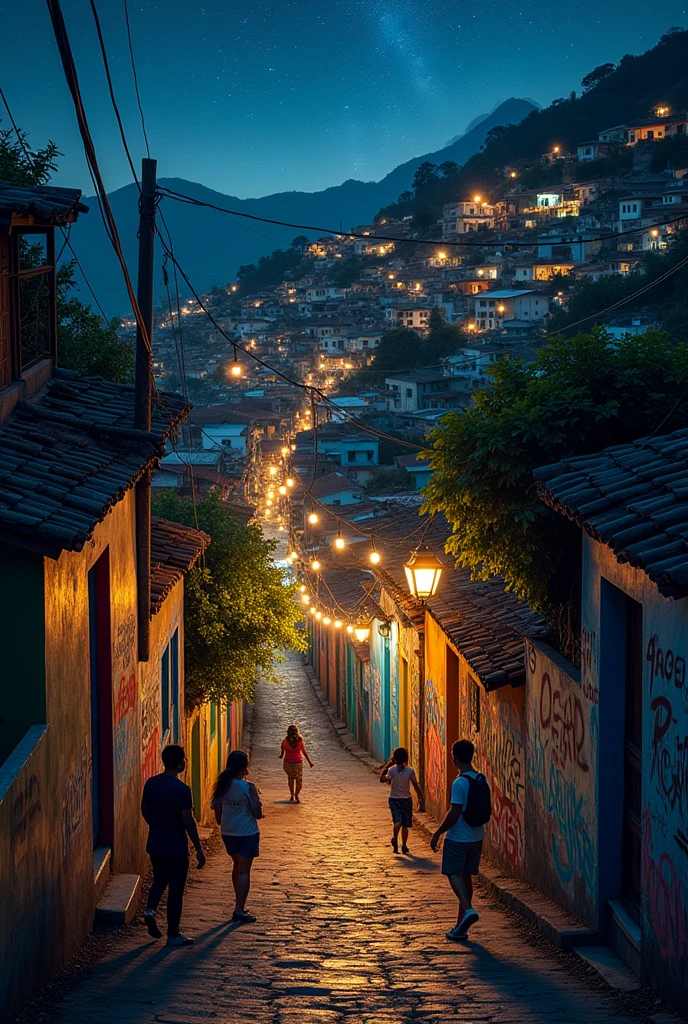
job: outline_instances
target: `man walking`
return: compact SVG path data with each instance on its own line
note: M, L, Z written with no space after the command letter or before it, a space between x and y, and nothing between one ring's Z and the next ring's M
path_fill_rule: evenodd
M445 934L448 939L459 940L467 938L468 929L479 920L479 913L472 907L473 887L473 876L478 874L484 835L484 825L490 818L490 792L485 778L473 770L474 745L468 740L459 740L453 744L452 751L453 760L460 773L451 786L451 805L442 823L433 835L430 843L432 850L436 852L440 837L445 833L441 872L447 876L452 889L459 901L457 925Z
M164 892L168 887L167 914L167 946L176 947L193 945L195 941L179 931L185 886L189 867L189 855L187 834L196 849L198 870L205 865L205 857L192 811L193 803L191 789L177 777L186 769L185 750L179 745L168 745L162 750L163 772L148 779L144 787L141 806L142 814L150 829L146 849L151 859L154 880L150 890L144 919L149 933L154 939L162 936L156 920L155 913Z

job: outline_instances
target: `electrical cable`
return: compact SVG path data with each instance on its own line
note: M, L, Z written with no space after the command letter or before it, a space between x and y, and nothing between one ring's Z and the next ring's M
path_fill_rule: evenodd
M145 349L152 359L152 344L140 310L123 253L116 224L100 169L84 106L68 34L59 0L46 0L47 5L65 77L72 99L89 170L95 189L99 207L107 235L118 259L131 305Z
M134 56L131 30L128 7L128 0L123 0L123 4L129 53L136 98L140 117L142 132L147 156L150 160L151 153L146 128L144 114L139 89L138 78Z
M453 247L474 246L482 248L498 246L508 246L514 248L532 248L548 242L515 240L481 241L450 241L430 239L415 239L391 236L381 236L351 231L344 231L322 226L298 224L229 209L203 201L168 188L161 186L161 190L170 198L182 203L209 208L228 215L294 229L321 232L340 238L362 239L373 241L407 243L419 245L439 245L443 247ZM632 229L584 239L584 242L604 241L637 234L643 229ZM653 226L666 226L686 219L685 214L665 221L658 222Z

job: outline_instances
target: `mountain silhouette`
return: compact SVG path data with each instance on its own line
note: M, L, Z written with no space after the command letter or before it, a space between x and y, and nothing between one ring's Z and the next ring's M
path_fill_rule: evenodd
M282 192L246 200L218 192L198 183L179 178L159 178L160 185L201 201L255 215L336 230L347 229L370 222L381 207L394 201L400 193L409 188L420 163L452 161L462 164L482 147L487 132L496 125L517 124L536 107L528 101L510 98L448 146L405 162L376 183L350 179L320 192ZM176 255L198 292L233 279L240 265L252 263L277 248L285 248L301 230L252 222L165 198L160 206L171 235ZM83 200L90 208L89 216L82 216L72 231L72 241L94 291L108 315L115 316L130 312L121 273L104 233L94 197ZM133 183L109 194L126 260L135 281L138 220L138 192ZM155 296L162 297L164 290L161 270L156 269ZM324 231L304 232L314 238ZM162 255L158 254L157 267L161 267ZM85 286L81 296L88 302Z

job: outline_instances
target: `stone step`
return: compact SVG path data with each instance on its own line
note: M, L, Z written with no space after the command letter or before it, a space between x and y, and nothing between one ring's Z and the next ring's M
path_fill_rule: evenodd
M535 924L540 934L558 948L563 949L592 945L597 942L597 932L590 929L582 922L565 911L552 901L529 885L504 874L484 860L481 864L480 877L488 889L500 902L516 911L525 919Z
M97 924L116 926L127 924L133 917L136 912L141 888L141 876L137 874L114 874L108 884L96 908L95 919Z
M623 961L619 959L612 950L604 946L591 945L593 946L573 947L573 951L586 962L591 965L606 982L614 989L621 992L630 992L638 990L640 986L639 980L629 969Z

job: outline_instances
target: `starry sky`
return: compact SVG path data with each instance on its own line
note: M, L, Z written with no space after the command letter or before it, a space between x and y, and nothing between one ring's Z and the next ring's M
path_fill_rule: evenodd
M137 66L150 143L162 177L181 176L242 198L289 190L316 191L352 178L377 180L406 159L443 146L473 119L512 95L532 99L544 105L579 88L581 78L596 65L651 48L668 27L688 25L686 0L654 0L651 18L641 0L579 0L574 5L534 0L344 0L161 0L128 0ZM64 153L56 180L91 192L69 96L64 81L44 0L0 0L0 81L20 125L28 131L35 147L52 137ZM91 126L107 187L115 190L130 180L108 99L88 0L62 0ZM144 153L127 49L122 0L98 0L115 87L136 162Z

